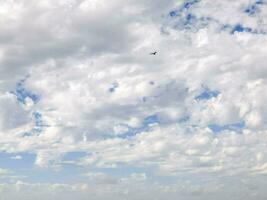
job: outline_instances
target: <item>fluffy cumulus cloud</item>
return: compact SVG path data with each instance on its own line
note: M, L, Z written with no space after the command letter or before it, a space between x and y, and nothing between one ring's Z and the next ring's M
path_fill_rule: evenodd
M6 200L15 199L56 199L96 199L183 199L187 200L200 199L267 199L267 194L265 190L267 169L267 110L266 106L267 72L266 60L267 50L267 2L263 0L215 0L58 0L0 0L0 7L0 197ZM149 54L156 51L155 55Z

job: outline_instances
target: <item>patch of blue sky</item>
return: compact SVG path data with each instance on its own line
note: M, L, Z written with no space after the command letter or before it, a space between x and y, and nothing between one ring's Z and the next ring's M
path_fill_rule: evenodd
M126 124L122 124L120 125L126 127L126 131L118 136L119 137L124 139L127 138L132 137L138 134L139 133L149 131L151 127L151 125L155 124L159 124L160 122L160 121L157 115L151 115L147 117L143 120L141 127L132 127Z
M174 24L173 28L180 30L184 30L197 31L208 26L212 21L213 20L209 17L198 17L192 13L187 13L182 15L177 18L177 20Z
M151 124L158 123L159 123L159 120L157 115L152 115L147 117L146 117L143 122L142 125L146 127L147 126Z
M258 29L250 27L241 24L225 24L215 18L214 18L207 16L198 16L194 13L192 11L190 8L195 4L199 2L200 1L185 1L183 5L178 8L171 11L169 13L170 18L167 18L168 21L167 24L171 25L173 29L184 30L192 31L194 32L209 26L212 24L218 32L225 31L229 31L230 34L232 34L240 32L252 34L265 34L267 33L263 30ZM261 0L258 0L252 4L247 7L244 12L246 12L252 14L256 13L259 9L259 7L263 4L265 4L265 2ZM167 32L163 26L160 31L164 34L168 34L168 30Z
M242 26L244 25L238 24L236 25L233 27L232 26L231 34L234 34L236 32L244 32L251 33L256 31L252 29L253 28L247 27Z
M257 4L261 5L266 3L267 2L263 0L259 0L254 3Z
M28 132L23 132L22 135L22 137L29 137L33 136L33 132L31 131L26 131Z
M245 26L241 24L232 25L228 24L223 24L225 25L221 25L221 31L228 31L230 34L241 33L258 34L264 35L267 33L264 30L258 29L253 28Z
M35 155L30 153L12 153L0 152L0 168L5 168L9 169L13 171L23 171L29 169L29 170L32 168L35 161Z
M33 114L32 114L34 118L35 123L35 127L37 128L41 128L43 126L42 115L38 112L33 112Z
M196 16L190 13L185 16L184 25L193 24L197 22L197 20Z
M199 0L187 0L187 2L186 0L182 6L183 9L188 9L194 5L195 4L201 1Z
M80 151L76 151L74 152L70 152L66 153L63 157L63 160L68 161L74 161L84 157L88 155L88 153L86 152Z
M196 15L189 13L188 14L182 17L182 15L174 26L175 29L197 31L204 28L209 26L211 23L215 24L215 27L222 27L218 29L222 31L229 31L230 34L233 34L239 32L254 34L265 34L267 33L263 30L250 27L242 25L243 24L237 24L233 25L229 24L223 24L217 20L209 17L197 17Z
M171 17L175 17L179 15L180 13L180 11L178 10L173 10L169 12L169 16Z
M82 167L75 165L65 165L57 170L50 168L45 169L36 167L35 165L36 155L32 153L12 153L0 152L0 168L7 169L11 171L10 175L19 177L25 181L30 182L36 182L45 183L49 182L54 183L71 183L80 180L85 171ZM79 152L72 152L67 154L66 155L66 159L70 160L74 160L86 154L85 153Z
M33 116L35 125L34 131L39 132L41 132L42 131L44 127L49 127L49 125L45 124L43 120L42 114L38 112L33 112Z
M257 0L259 1L256 1L253 3L247 6L244 10L244 12L251 16L255 15L256 13L260 12L260 6L266 3L262 0Z
M26 89L25 86L26 79L22 79L24 80L19 81L16 85L15 91L11 91L12 94L16 95L18 101L21 103L25 104L26 102L26 98L30 98L34 103L37 103L39 101L40 97L36 94L35 94L32 92Z
M27 176L23 179L28 182L32 182L47 183L47 182L52 183L68 183L79 182L82 178L86 171L87 170L82 167L77 165L63 165L63 166L59 168L56 170L52 168L38 168L34 166L30 169L23 171L19 172L25 176Z
M259 11L258 7L255 5L251 5L247 7L244 11L246 13L250 15L253 15Z
M145 167L147 168L141 167L128 165L124 163L116 163L116 167L103 168L99 169L99 168L91 170L94 172L101 172L110 175L118 177L126 177L132 174L137 173L145 173L148 177L152 177L154 169L153 171L152 167Z
M181 15L182 13L187 11L195 4L201 1L199 0L186 0L180 7L169 12L169 16L172 17L182 16Z
M243 121L235 123L223 125L213 124L208 125L208 128L214 132L215 133L220 133L220 132L228 130L229 131L233 131L240 132L244 129L245 125L245 122Z
M22 177L24 181L31 182L40 182L44 183L48 182L55 183L69 183L81 180L81 175L85 173L85 169L76 165L66 165L58 170L51 169L43 169L36 167L34 163L35 163L36 155L32 153L12 153L0 152L0 168L7 169L11 170L12 174L11 175ZM69 160L76 160L86 154L82 152L72 152L67 154L66 154L65 158ZM20 156L20 158L17 157Z
M201 101L202 100L207 100L212 98L216 98L220 93L219 91L215 90L214 91L207 89L206 88L203 92L195 97L195 100Z
M45 128L50 126L46 124L43 120L42 114L38 112L33 112L32 115L35 126L34 127L31 131L27 132L25 132L21 135L24 137L29 137L37 134L37 135L41 134L41 133L44 129Z

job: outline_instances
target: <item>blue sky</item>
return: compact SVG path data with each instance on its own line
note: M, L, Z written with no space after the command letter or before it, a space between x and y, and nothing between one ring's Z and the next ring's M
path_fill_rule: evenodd
M84 200L89 196L94 200L110 199L149 200L177 199L186 200L202 199L209 200L214 199L245 200L266 199L267 149L267 113L266 104L267 72L266 61L267 49L266 22L267 4L266 0L171 0L167 1L161 0L62 0L58 1L46 0L24 0L12 1L4 0L0 6L0 191L1 199L33 200L37 198L41 200L54 199L61 200Z

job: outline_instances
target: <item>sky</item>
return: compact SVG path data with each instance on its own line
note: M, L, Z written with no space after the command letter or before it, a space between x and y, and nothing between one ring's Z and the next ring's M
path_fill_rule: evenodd
M89 200L185 200L265 200L267 196L267 113L267 1L263 0L59 0L0 0L0 200ZM156 51L156 55L149 54Z

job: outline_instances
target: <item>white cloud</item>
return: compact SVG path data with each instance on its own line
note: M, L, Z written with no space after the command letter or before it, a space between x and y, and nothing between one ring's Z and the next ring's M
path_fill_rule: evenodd
M69 152L81 151L87 154L70 163L86 169L118 169L123 166L148 170L160 180L172 175L177 181L180 176L187 180L200 175L203 182L216 182L216 177L227 176L239 176L254 183L262 181L259 175L266 173L267 153L265 147L267 143L266 121L267 117L266 100L266 33L266 5L257 4L257 14L245 13L245 8L254 2L246 0L232 1L201 1L195 4L191 3L189 9L182 8L183 1L149 0L145 1L121 0L108 1L76 0L53 1L47 0L22 0L20 1L3 1L0 10L0 147L2 152L17 153L26 152L36 154L35 165L42 168L52 168L58 170L64 168L64 156ZM95 174L89 173L86 177L104 185L107 182L117 185L113 187L123 194L130 195L135 189L128 181L139 180L141 185L150 180L145 172L137 173L124 177L130 189L122 191L118 185L124 183L109 177L104 171ZM206 190L213 190L224 197L220 186L225 189L228 180L220 180L215 185L211 183L211 188L195 186L191 181L189 191L184 187L179 192L175 186L153 186L150 191L173 191L173 200L177 194L205 194ZM44 187L46 193L50 187L56 188L56 197L63 198L64 194L58 191L61 186L18 183L3 186L24 191L29 188ZM18 82L23 80L23 102L16 97L16 89ZM218 91L214 97L195 98L208 91ZM255 189L251 194L266 196L264 191ZM143 198L154 199L148 193L141 193ZM63 191L77 186L63 185ZM169 11L180 12L175 16L170 16ZM154 51L159 52L154 57L148 54ZM212 131L211 125L215 125L219 130ZM38 101L27 92L38 96ZM239 31L233 32L238 24ZM86 198L75 193L81 199ZM244 186L244 191L251 191ZM81 186L87 190L87 186Z

